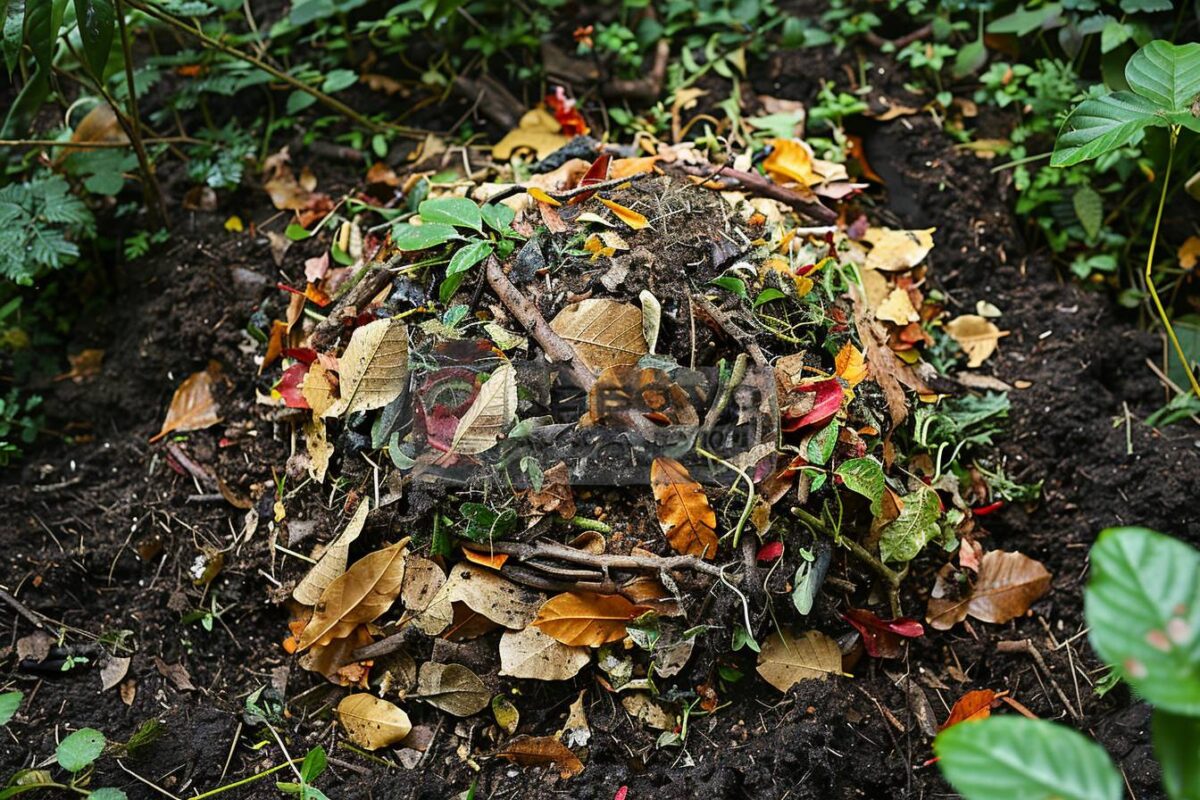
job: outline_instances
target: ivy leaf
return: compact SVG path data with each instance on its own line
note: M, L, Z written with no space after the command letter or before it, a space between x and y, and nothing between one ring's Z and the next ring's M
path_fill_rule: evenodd
M466 198L449 197L426 200L419 205L419 214L424 223L436 223L468 228L482 233L482 217L479 207L472 201Z
M940 505L936 492L926 487L922 487L903 498L903 507L898 517L884 527L879 544L880 556L885 562L905 563L916 557L929 541L939 534L938 520L940 513Z
M98 78L102 78L107 64L114 34L115 22L115 12L111 0L74 0L74 4L84 53L92 70Z
M56 759L61 767L71 773L77 773L93 763L102 753L106 744L105 736L98 730L91 728L83 728L71 734L61 741L56 751Z
M1103 531L1091 551L1091 577L1085 592L1085 610L1092 646L1105 662L1112 664L1137 693L1155 706L1177 714L1200 716L1200 663L1194 655L1200 647L1200 552L1187 544L1144 528L1118 528Z
M1161 109L1178 112L1188 110L1200 91L1200 43L1176 45L1163 40L1154 40L1138 50L1126 65L1125 76L1133 92L1149 100Z
M1131 143L1145 127L1165 125L1167 120L1157 114L1158 107L1150 100L1130 92L1121 91L1102 97L1085 101L1075 108L1061 129L1051 159L1051 166L1062 167L1071 166L1099 156Z
M934 747L942 773L966 800L1009 800L1018 797L1028 800L1119 800L1124 796L1123 781L1102 747L1069 728L1044 721L1014 716L1006 716L955 725L938 734Z
M472 267L492 254L495 246L488 240L475 240L456 251L447 268L447 275L451 276L464 273Z
M392 243L399 249L403 251L415 251L434 248L460 236L452 225L436 223L426 223L421 225L403 224L394 226L392 230Z

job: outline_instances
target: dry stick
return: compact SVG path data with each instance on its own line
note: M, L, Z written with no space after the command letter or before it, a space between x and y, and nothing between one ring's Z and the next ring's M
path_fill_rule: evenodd
M590 370L577 357L569 344L553 331L539 310L509 279L496 256L488 256L486 270L488 283L505 306L531 335L551 360L566 364L570 378L577 387L589 392L596 381Z
M753 336L743 330L723 312L701 295L697 295L693 298L697 307L717 325L720 330L746 350L759 368L766 368L768 363L761 349L755 341Z
M392 123L380 123L369 119L335 98L274 67L258 58L210 37L160 8L140 0L123 0L124 3L150 16L195 38L208 47L250 64L292 87L313 97L327 107L369 129L379 131L386 129L403 136L420 139L424 138L424 134L414 129Z
M831 225L837 223L838 214L814 199L774 183L760 175L730 168L721 168L715 177L710 167L676 162L665 166L668 169L704 178L706 183L710 180L720 179L733 181L743 189L753 194L777 200L790 206L798 213L824 225Z
M325 349L334 342L342 330L345 317L344 311L350 307L358 311L393 280L393 276L389 269L403 257L404 252L399 252L382 262L369 264L362 267L358 275L351 279L354 283L339 299L325 318L314 329L310 340L313 347L319 351Z
M4 589L0 589L0 598L14 609L17 613L39 629L45 628L45 624L42 618L38 613L31 610L23 604L14 596Z
M1081 714L1074 708L1066 694L1050 671L1042 655L1030 639L1008 640L998 642L996 646L997 652L1006 654L1025 653L1032 657L1036 664L1052 685L1062 704L1074 719L1078 720L1082 719Z
M606 554L593 554L567 546L548 543L532 545L513 542L495 542L478 544L464 541L461 545L473 550L508 554L526 563L529 559L548 558L589 566L607 573L609 569L644 571L659 571L677 569L689 569L716 577L721 577L721 568L691 556L641 556Z

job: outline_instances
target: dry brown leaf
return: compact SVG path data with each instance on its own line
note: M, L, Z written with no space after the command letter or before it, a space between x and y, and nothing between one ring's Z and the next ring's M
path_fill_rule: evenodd
M354 650L372 643L373 639L367 625L359 625L348 636L334 640L325 646L314 646L300 656L298 663L303 669L323 675L329 681L340 686L357 686L366 690L369 670L356 663L353 658Z
M962 348L968 357L968 368L980 367L984 361L994 353L997 348L999 339L1005 334L993 323L984 317L974 314L960 315L945 325L945 330Z
M527 499L533 510L541 515L556 513L562 518L569 520L576 516L577 509L570 481L569 470L564 462L560 461L544 471L541 491L528 490Z
M319 559L295 588L292 595L297 602L310 606L315 606L330 583L346 571L350 546L362 532L369 510L369 501L365 498L359 504L353 516L341 533L328 545Z
M367 750L373 750L398 743L408 735L412 728L407 714L397 706L368 693L350 694L340 702L336 710L339 721L353 743Z
M557 738L570 748L586 747L591 738L591 731L585 708L585 701L586 689L582 689L569 708L567 718L562 729L556 733Z
M921 230L896 230L880 228L869 228L862 239L874 245L866 257L865 266L870 269L894 272L910 269L918 265L934 247L933 235L937 228Z
M305 376L301 389L303 397L312 410L314 417L323 417L331 406L335 405L336 399L330 373L319 361L314 361Z
M451 445L451 452L466 455L475 455L486 451L495 445L502 435L515 423L517 414L517 384L515 368L510 364L506 363L494 370L480 389L475 399L459 421Z
M677 715L671 711L662 703L656 701L643 692L624 696L621 701L623 709L644 726L659 730L674 730L677 724Z
M634 605L621 595L604 595L586 592L568 592L557 595L543 604L532 624L563 644L574 647L598 647L607 643L620 640L626 635L626 623L645 609Z
M102 684L102 690L106 691L116 687L123 681L128 671L132 659L128 657L114 657L107 658L100 672L100 676Z
M552 764L558 768L561 776L564 780L577 775L583 771L584 765L574 753L554 737L533 737L524 735L512 738L496 755L522 766L540 766Z
M482 567L461 562L451 570L449 578L439 594L452 602L461 602L473 611L500 625L510 629L523 629L534 620L545 600L545 595L510 582L499 575Z
M574 647L563 644L535 627L530 626L520 631L507 631L500 637L499 650L501 664L500 675L517 678L550 681L569 680L591 661L589 650L584 647Z
M927 619L934 628L945 631L969 616L982 621L1000 624L1025 614L1032 603L1042 596L1049 588L1052 577L1043 564L1020 553L996 550L985 553L979 562L978 577L970 592L956 599L948 599L949 576L954 572L952 566L944 567L933 590L927 609Z
M80 121L73 132L70 139L71 143L84 143L88 144L99 143L128 144L128 138L115 113L111 106L102 102L94 106ZM58 151L56 163L60 163L73 153L88 152L82 147L62 147Z
M651 468L651 485L656 500L657 516L665 536L676 552L712 560L717 556L718 540L715 532L716 516L701 485L693 480L684 466L670 457L654 458Z
M445 574L435 562L418 555L410 555L406 562L406 571L402 582L401 597L405 608L410 611L423 612L431 606L446 581Z
M101 349L85 349L74 355L68 354L67 358L71 368L66 372L55 376L54 381L71 380L75 383L81 383L86 379L94 377L101 373L105 351Z
M174 393L168 412L159 433L150 439L152 443L173 432L182 432L200 430L221 422L218 408L212 393L212 387L222 371L218 362L210 362L207 369L193 374L183 381Z
M488 705L491 693L476 674L462 664L446 664L427 662L421 664L415 696L442 710L459 717L465 717L479 712Z
M394 545L372 553L359 560L344 573L333 580L324 591L315 607L313 616L301 635L298 650L302 651L315 644L327 644L334 639L349 635L357 625L374 620L389 609L400 591L405 570L406 539Z
M648 350L643 331L641 310L633 305L606 299L589 299L566 306L551 322L550 327L569 344L583 363L595 373L615 365L636 363Z
M887 337L879 323L870 318L860 294L853 292L853 313L855 325L863 345L870 376L882 388L893 426L898 425L908 416L908 405L904 390L905 385L919 393L928 393L929 389L924 384L907 365L903 363L887 345Z
M322 417L314 415L311 419L306 421L303 426L306 448L309 457L308 472L311 479L318 483L323 483L331 459L336 447L329 440L326 424Z
M339 360L339 374L341 397L325 411L324 416L334 416L383 407L396 398L406 385L408 377L408 334L403 321L396 319L382 319L370 323L355 330L345 351Z
M1178 249L1177 255L1179 266L1185 270L1190 270L1194 268L1200 259L1200 236L1193 235L1188 237Z
M816 631L808 631L795 638L785 629L769 635L759 655L757 670L761 677L781 692L787 692L794 684L807 679L825 680L830 674L843 676L841 653L837 643L823 633Z

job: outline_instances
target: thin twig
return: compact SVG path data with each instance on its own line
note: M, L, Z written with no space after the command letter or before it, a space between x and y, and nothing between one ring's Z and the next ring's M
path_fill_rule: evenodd
M1009 654L1018 653L1026 653L1032 658L1053 687L1061 702L1070 715L1077 720L1083 719L1081 713L1074 708L1065 692L1059 684L1047 665L1041 653L1030 639L1008 640L998 642L996 646L997 652Z
M41 629L45 627L45 623L42 617L38 613L31 610L23 604L14 596L4 589L0 589L0 598L14 609L18 613L37 628Z
M732 182L749 193L777 200L789 206L797 213L825 225L835 224L838 219L838 213L825 206L816 199L779 185L760 175L730 168L720 168L720 180ZM664 165L666 169L703 178L702 186L715 179L710 166L675 162Z
M593 554L567 546L548 543L539 543L534 545L512 542L477 543L463 541L462 546L473 550L508 554L523 562L533 559L546 558L591 566L605 572L612 569L643 571L658 571L678 569L688 569L717 577L722 574L721 568L691 556L641 556L606 554Z
M154 166L147 153L140 131L140 119L133 68L132 49L126 24L123 0L115 0L115 13L118 25L118 34L123 52L124 68L128 94L127 105L130 124L127 131L133 145L143 179L143 192L151 219L158 226L164 228L170 227L161 188L154 170ZM103 79L100 74L94 77L98 85L103 86Z

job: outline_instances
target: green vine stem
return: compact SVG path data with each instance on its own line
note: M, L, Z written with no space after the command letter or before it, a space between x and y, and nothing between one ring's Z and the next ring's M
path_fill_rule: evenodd
M130 122L128 130L143 178L144 197L151 220L161 228L169 228L169 220L160 185L152 162L149 157L141 135L140 122L132 60L132 51L122 0L115 0L115 13L118 25L118 33L123 53L124 69L128 92L127 105ZM98 74L95 78L98 85L103 86L103 76Z
M1153 231L1144 272L1144 277L1147 289L1150 294L1160 319L1164 326L1169 339L1185 370L1193 393L1200 399L1200 385L1191 367L1190 362L1182 347L1156 289L1152 276L1156 246L1165 205L1179 130L1179 126L1172 126L1170 130L1170 144L1167 166L1163 176L1163 184L1157 209Z

